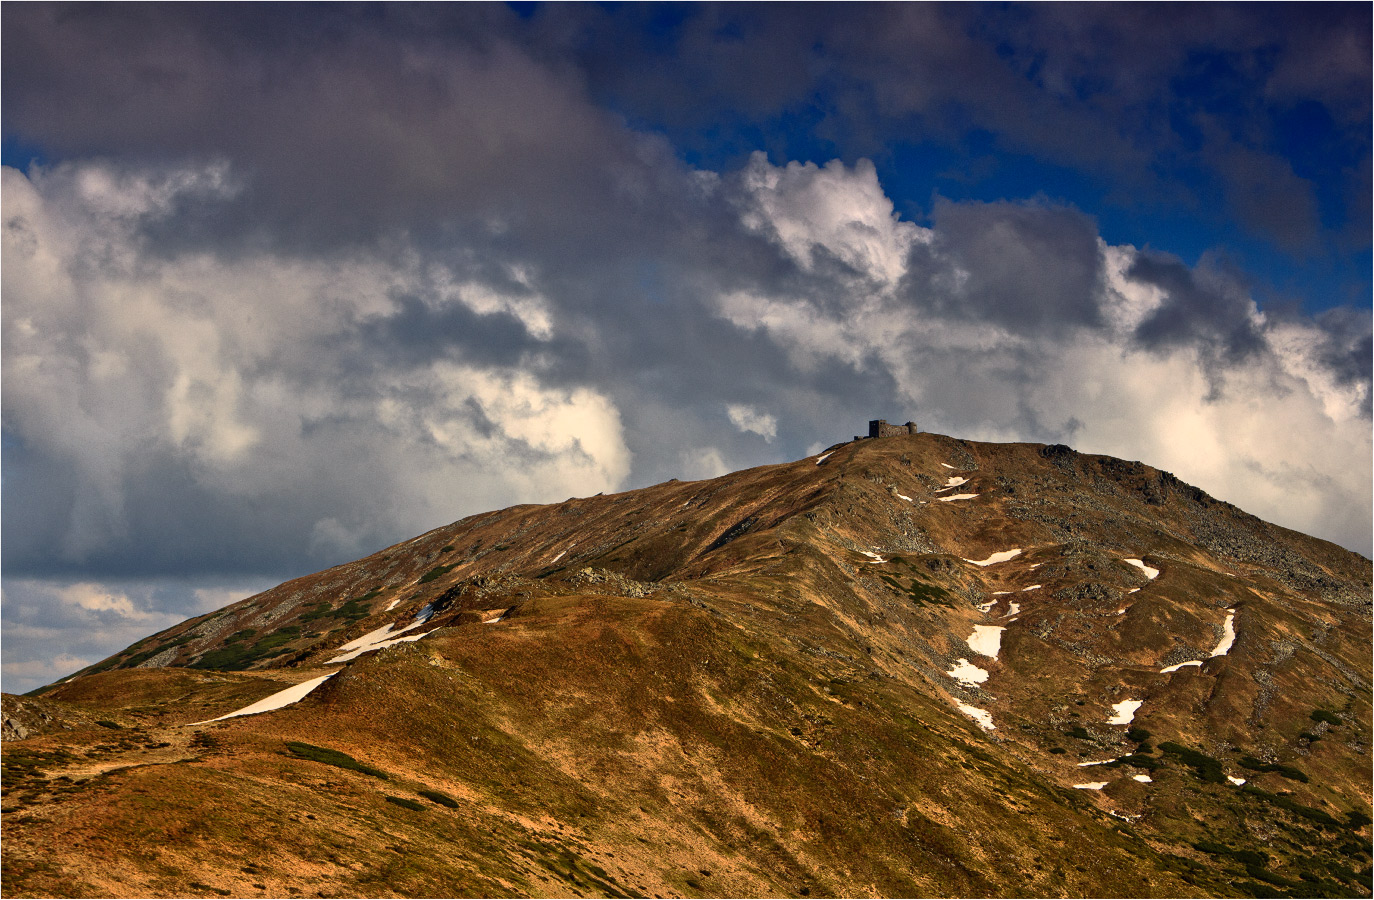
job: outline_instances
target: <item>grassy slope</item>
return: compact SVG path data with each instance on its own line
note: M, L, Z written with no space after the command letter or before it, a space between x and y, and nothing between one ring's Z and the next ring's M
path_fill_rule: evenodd
M16 766L6 746L6 894L463 895L529 894L1242 895L1285 889L1303 896L1367 894L1368 828L1351 829L1344 815L1369 808L1369 610L1331 602L1332 584L1365 589L1369 563L1323 543L1264 525L1141 466L1087 457L1047 458L1035 446L971 444L925 435L849 446L819 468L810 460L704 482L483 515L237 605L178 652L206 654L274 609L273 628L313 615L325 628L273 662L321 663L341 641L378 626L386 602L403 622L422 604L463 583L465 609L515 607L516 616L498 626L463 624L358 661L297 707L195 730L175 726L234 708L321 670L270 668L243 674L164 670L110 671L47 691L43 700L118 719L128 731L71 731L25 741ZM1150 769L1080 770L1074 763L1137 750L1124 727L1101 725L1120 696L1145 697L1137 723L1234 771L1245 753L1304 770L1309 782L1244 770L1263 794L1206 782L1183 760L1148 745ZM984 688L962 693L943 674L974 624L991 621L972 606L1034 581L1044 588L1016 596L1024 607ZM1166 650L1212 647L1223 608L1242 616L1234 652L1171 677L1157 674ZM389 774L386 781L291 755L286 740L339 750ZM1311 592L1256 559L1251 532L1297 556ZM944 460L959 467L979 501L940 504ZM988 735L952 709L956 697L992 710L999 730ZM1017 563L978 569L958 560L1024 546ZM1147 584L1120 557L1146 555L1164 574ZM329 619L348 599L371 604L372 620ZM1112 781L1104 792L1072 791L1076 779ZM422 799L432 789L459 800L455 810ZM1311 721L1317 708L1334 711L1338 726ZM888 562L874 565L859 549L879 550ZM195 622L161 639L174 644Z

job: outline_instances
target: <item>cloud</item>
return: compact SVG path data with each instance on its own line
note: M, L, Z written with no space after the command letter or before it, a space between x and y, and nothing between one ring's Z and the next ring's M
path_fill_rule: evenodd
M774 416L759 412L750 406L739 404L729 404L727 408L727 415L731 423L742 432L747 432L760 435L767 441L771 442L777 435L777 422Z
M192 584L171 579L101 582L65 579L31 579L6 576L0 606L5 636L3 647L3 680L6 693L21 693L67 676L150 634L172 626L190 616L215 609L269 587L271 583L259 580Z
M219 174L181 171L126 177L93 163L39 171L33 178L5 169L4 357L7 463L27 475L5 500L24 515L6 515L5 565L21 572L146 567L144 571L247 570L324 564L485 507L521 499L554 499L616 487L630 470L618 409L607 395L583 384L549 381L539 360L521 351L551 340L555 328L547 304L533 291L511 294L405 252L356 254L345 263L263 252L219 258L196 251L163 256L149 246L142 226L167 212L180 190L196 190ZM489 332L455 330L430 353L390 353L398 346L422 343L402 326L416 309L463 312L456 323L508 320L512 352L492 357ZM369 342L381 329L391 340Z

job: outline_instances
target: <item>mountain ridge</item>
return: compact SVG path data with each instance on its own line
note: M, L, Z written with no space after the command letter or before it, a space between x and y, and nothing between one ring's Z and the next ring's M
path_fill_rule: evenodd
M191 755L158 765L168 773L210 770L237 783L278 784L297 764L289 751L271 777L239 771L236 753L268 765L286 739L335 750L408 783L473 802L458 819L519 830L525 849L493 881L434 865L409 888L324 873L307 883L328 893L1253 895L1259 890L1345 896L1369 882L1370 561L1335 545L1266 523L1140 462L1077 453L1060 445L986 444L924 433L839 444L812 458L614 494L477 514L155 634L33 698L6 698L6 722L39 713L77 723L32 738L58 747L98 714ZM293 685L321 679L305 698L267 714L214 720ZM473 738L505 749L457 763L443 737L472 724ZM354 805L331 811L354 830L376 820L375 797L355 786ZM1076 863L1066 840L1118 859L1118 872ZM132 865L151 894L192 886ZM39 823L19 833L26 858L52 865L38 847ZM674 849L647 854L630 820ZM492 771L539 785L525 792L489 780ZM7 855L6 888L75 882L12 879ZM285 890L305 883L280 875L260 883ZM32 790L30 805L75 803ZM195 735L244 750L192 746Z

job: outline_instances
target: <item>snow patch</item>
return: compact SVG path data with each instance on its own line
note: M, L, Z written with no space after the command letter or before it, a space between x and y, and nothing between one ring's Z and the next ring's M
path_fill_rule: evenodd
M824 454L817 458L816 463L817 466L821 465L834 451Z
M1165 667L1160 670L1161 674L1173 673L1185 667L1192 666L1202 666L1202 660L1194 660Z
M1073 787L1077 789L1094 790L1100 790L1106 786L1109 783L1104 781L1102 782L1095 782L1076 784Z
M961 658L946 674L960 682L970 686L986 682L989 676L988 671L972 664L967 659Z
M941 497L937 498L939 501L946 502L970 499L976 498L980 494L958 494L945 497Z
M998 563L1007 561L1021 554L1022 550L1018 548L1012 550L996 552L986 559L981 561L963 558L964 561L982 567L986 567Z
M394 609L400 602L401 598L397 598L392 600L388 606L383 610L388 612Z
M1135 781L1143 783L1152 783L1153 779L1148 775L1142 774L1132 776Z
M555 563L565 555L567 551L563 550L558 553L550 562L550 566Z
M340 654L325 664L339 664L353 660L365 653L402 642L418 640L425 635L411 635L403 637L390 637L393 633L393 625L389 623L339 647ZM417 616L416 621L393 634L402 635L425 624L433 614L432 605L426 605Z
M979 726L988 731L995 730L995 726L991 716L987 711L962 703L956 703L957 708L966 715L973 719Z
M1139 588L1136 588L1132 589L1127 592L1128 594L1132 594L1139 591L1141 589Z
M1234 619L1234 613L1229 610L1223 628L1223 634L1222 638L1216 647L1212 651L1210 656L1214 658L1220 656L1227 655L1233 645L1236 635L1233 625Z
M998 596L1007 595L1013 592L1007 591L994 591L991 596Z
M1111 758L1106 760L1081 762L1076 765L1079 767L1088 767L1108 764L1117 761L1117 758Z
M897 497L905 501L909 502L913 502L913 499L910 497L902 494L898 492L895 492Z
M1105 722L1110 725L1125 725L1131 723L1136 712L1142 704L1143 700L1133 700L1129 699L1112 705L1114 714Z
M366 653L392 646L399 643L415 641L425 637L428 633L403 636L377 642L337 656L330 660L325 664L338 664L351 661Z
M973 652L996 659L999 653L1002 633L1006 628L1002 626L993 626L975 625L973 634L968 637L966 641Z
M941 463L941 465L952 470L956 468L956 467L946 463Z
M1035 584L1022 589L1022 592L1028 592L1038 590L1042 588L1043 586L1039 584Z
M1134 558L1126 558L1123 561L1140 569L1149 580L1153 580L1159 575L1159 570L1145 564L1142 559Z
M1246 779L1228 775L1227 778L1228 782L1235 786L1240 786L1245 784L1247 780Z
M1016 616L1020 610L1019 604L1015 601L1009 602L1008 612L1004 615L1011 616Z
M995 607L997 601L993 600L983 604L976 605L976 608L985 613L989 611L994 605Z
M268 696L248 706L213 719L190 724L200 725L236 717L264 713L285 707L299 701L338 672L331 673L298 684Z

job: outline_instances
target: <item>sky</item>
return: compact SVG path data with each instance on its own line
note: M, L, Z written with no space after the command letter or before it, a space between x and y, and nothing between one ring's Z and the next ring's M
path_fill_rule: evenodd
M802 5L5 4L0 9L3 491L0 502L4 691L26 692L191 616L481 511L716 475L813 454L883 418L973 440L1050 442L1150 463L1268 520L1371 554L1371 6L1367 4L806 4Z

